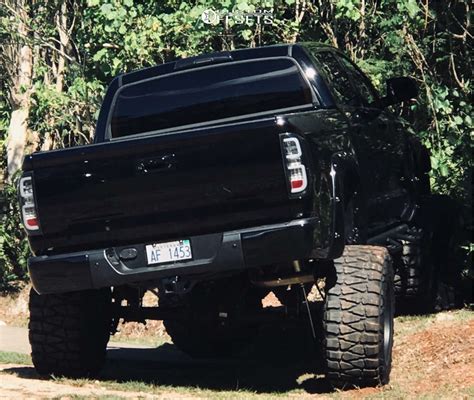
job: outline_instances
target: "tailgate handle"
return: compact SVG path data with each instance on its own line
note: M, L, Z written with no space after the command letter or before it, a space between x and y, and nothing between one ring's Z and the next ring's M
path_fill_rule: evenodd
M139 160L136 165L136 168L139 173L147 174L148 173L165 171L174 168L175 164L175 154L169 154L161 156L147 159Z

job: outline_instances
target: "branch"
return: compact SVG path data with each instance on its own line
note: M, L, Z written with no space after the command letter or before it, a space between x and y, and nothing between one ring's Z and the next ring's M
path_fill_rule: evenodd
M464 32L464 34L468 36L469 36L472 40L473 36L465 26L458 20L454 14L451 9L448 9L449 12L454 20Z
M464 83L463 82L459 80L456 69L455 64L454 58L454 54L452 53L451 52L450 59L450 65L451 63L454 78L459 87L464 91L465 89Z
M103 43L102 47L106 48L119 49L120 49L120 46L116 44L113 43L109 43L105 42L107 43Z
M300 10L299 15L296 16L298 24L301 24L302 21L306 12L307 5L306 0L302 0L301 6Z
M431 73L429 67L424 56L418 47L412 35L406 32L404 28L404 38L408 46L411 50L409 54L418 70L420 71L425 88L429 107L431 110L433 117L433 121L435 125L435 130L438 136L440 134L439 129L439 125L436 114L436 110L434 106L433 95L432 97L431 89L427 83L425 75L425 65L427 70L430 75Z

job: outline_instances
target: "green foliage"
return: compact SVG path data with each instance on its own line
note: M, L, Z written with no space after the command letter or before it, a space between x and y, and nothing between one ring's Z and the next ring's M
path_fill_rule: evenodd
M466 102L467 97L455 89L451 89L446 86L433 86L433 113L437 120L438 132L428 131L423 131L419 133L425 138L425 144L430 148L432 165L431 182L433 190L439 193L449 194L468 203L470 199L470 176L473 164L472 158L473 144L472 139L473 131L472 116L474 111L471 103Z
M96 79L86 80L82 75L72 79L66 89L62 92L58 92L53 85L45 85L37 82L32 98L32 105L30 113L30 127L36 132L41 132L38 145L40 148L45 140L50 140L53 148L59 148L90 143L93 137L96 119L105 87L103 83Z
M453 195L466 206L466 214L470 216L470 185L472 165L472 65L472 33L468 32L470 15L467 2L456 0L441 2L422 2L418 0L305 0L197 0L193 1L73 0L67 3L67 30L69 41L60 52L60 37L57 23L63 2L40 1L25 1L29 11L28 36L19 34L20 15L0 4L0 43L28 44L35 50L35 58L29 127L33 135L29 151L85 144L91 141L100 104L106 85L118 74L179 58L208 52L293 41L318 41L336 45L358 63L372 78L377 88L384 93L385 79L392 76L408 75L416 79L420 87L420 98L409 107L396 107L396 111L412 122L423 143L431 150L432 169L431 181L434 192ZM0 263L5 271L3 281L23 274L27 252L19 224L13 186L7 186L5 190L8 211L5 223L0 226ZM12 88L9 79L0 80L0 145L4 147L11 106L8 93ZM259 24L254 20L243 23L234 17L237 13L267 10L273 13L273 24ZM219 12L220 20L214 24L206 24L201 17L205 9ZM8 52L0 52L0 76L7 77L9 69L4 57ZM66 58L65 70L58 74L58 66L62 53ZM1 156L0 167L5 169L5 157ZM58 85L58 76L63 77L63 85Z
M29 250L25 235L20 222L18 205L15 185L6 185L3 191L3 198L0 202L5 204L4 215L0 214L1 218L0 229L0 289L6 288L14 281L25 278L27 273L27 258L29 254Z
M32 365L31 355L27 354L29 355L13 352L8 352L0 351L0 362L3 364L13 364Z

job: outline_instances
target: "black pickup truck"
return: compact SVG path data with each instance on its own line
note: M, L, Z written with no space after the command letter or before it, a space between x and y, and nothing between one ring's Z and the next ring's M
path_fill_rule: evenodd
M394 295L394 259L397 270L419 267L404 255L405 246L417 246L422 235L416 221L420 198L429 194L429 156L403 120L395 116L388 107L415 97L418 90L410 78L392 78L387 81L387 96L381 97L358 67L336 49L314 42L221 52L184 59L117 76L109 86L99 115L94 144L33 154L25 158L19 188L22 217L33 255L28 261L33 288L30 299L30 337L34 365L39 372L74 376L95 374L102 366L109 337L120 320L162 319L176 346L194 356L212 357L234 353L257 334L261 321L306 320L306 330L322 343L326 374L334 386L383 384L389 381L393 335ZM283 306L262 308L262 298L273 291ZM143 294L149 289L158 296L156 306L146 308L142 303ZM316 300L307 298L314 287L320 292ZM399 282L406 275L397 272ZM400 291L408 285L398 283Z

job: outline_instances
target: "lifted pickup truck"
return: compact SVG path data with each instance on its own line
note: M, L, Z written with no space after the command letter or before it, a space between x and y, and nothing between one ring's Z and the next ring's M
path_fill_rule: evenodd
M410 78L393 78L387 81L387 95L381 98L362 71L336 49L312 42L215 53L189 58L118 76L111 82L102 105L93 144L26 156L19 188L23 221L34 256L29 259L29 270L34 289L30 298L30 337L34 365L40 373L75 376L95 374L102 367L109 335L115 331L120 318L131 320L162 319L175 344L190 355L207 357L235 353L255 336L260 324L276 316L276 320L303 320L314 337L322 343L327 376L334 386L383 384L389 381L393 335L394 277L392 258L413 268L413 262L403 255L405 246L418 246L422 233L416 222L420 197L429 194L429 156L405 123L386 107L416 97L416 87ZM279 308L263 309L261 300L272 290L283 305ZM156 307L143 307L141 298L148 289L158 296ZM321 296L308 301L308 292L316 288ZM404 287L402 274L398 275L399 291Z

